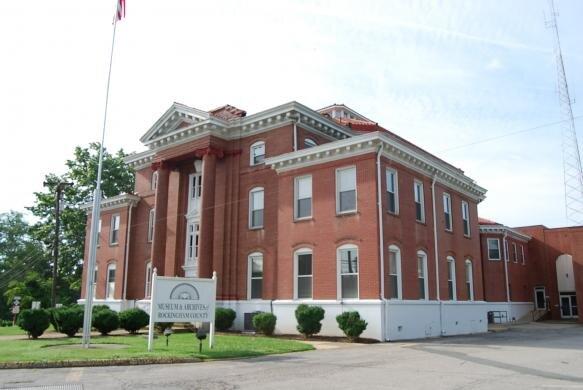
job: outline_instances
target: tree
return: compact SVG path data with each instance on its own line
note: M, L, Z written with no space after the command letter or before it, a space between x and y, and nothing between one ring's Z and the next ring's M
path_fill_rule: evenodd
M52 173L45 176L45 190L34 194L36 199L34 205L28 208L39 221L31 229L32 237L42 243L50 256L54 243L54 227L55 223L54 214L55 190L58 182L70 182L74 185L64 188L63 196L64 206L61 212L61 222L62 230L60 236L58 287L58 302L65 304L74 303L79 296L80 291L86 229L86 215L85 211L80 210L79 206L92 200L96 179L99 154L99 143L92 143L87 147L75 147L74 158L66 161L67 172L60 176ZM103 197L107 198L123 193L132 193L134 188L134 173L125 163L123 159L126 155L121 149L113 155L104 150L102 185Z

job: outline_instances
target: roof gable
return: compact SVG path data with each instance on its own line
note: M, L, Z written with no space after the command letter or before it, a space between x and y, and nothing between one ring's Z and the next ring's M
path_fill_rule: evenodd
M178 103L174 102L171 106L154 124L140 139L141 143L146 143L158 138L160 138L180 128L183 128L208 119L210 113Z

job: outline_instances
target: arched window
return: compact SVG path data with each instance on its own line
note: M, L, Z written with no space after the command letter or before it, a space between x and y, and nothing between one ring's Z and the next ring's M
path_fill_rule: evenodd
M354 245L348 244L342 246L337 249L338 277L338 297L342 299L358 299L359 295L359 282L358 271L359 267L358 260L358 247Z
M265 156L265 142L263 141L258 141L254 143L253 143L250 148L250 165L252 166L260 164L264 162Z
M304 148L307 148L314 147L318 145L316 141L310 138L305 138L304 141Z
M294 254L294 299L313 299L313 253L311 249L307 248L303 248L295 251Z
M473 273L473 265L471 260L470 259L466 259L465 264L465 275L467 294L468 300L473 301L474 299Z
M402 299L402 287L401 264L401 252L399 247L395 245L389 245L389 260L388 264L389 284L389 299Z
M456 300L457 295L456 286L455 260L452 256L447 256L447 260L448 292L449 300Z
M145 286L145 298L147 299L151 297L152 276L152 264L149 260L146 264Z
M116 269L116 265L115 263L111 263L107 265L106 284L106 299L108 300L112 300L116 298L114 298L115 290L115 283Z
M249 229L255 229L262 228L264 221L264 191L263 187L256 187L250 190L249 197Z
M255 252L248 256L248 299L262 299L263 275L263 254L259 252Z
M157 189L158 177L158 171L153 171L151 177L151 190L155 190L154 191Z
M427 300L429 295L428 294L428 288L427 265L427 255L424 251L420 250L417 253L417 265L418 275L419 295L419 299L423 300Z

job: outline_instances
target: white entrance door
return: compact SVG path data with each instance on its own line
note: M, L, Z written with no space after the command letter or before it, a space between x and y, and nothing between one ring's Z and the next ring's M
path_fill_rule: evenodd
M560 294L560 302L561 318L569 319L570 318L578 318L578 311L576 295L574 294Z

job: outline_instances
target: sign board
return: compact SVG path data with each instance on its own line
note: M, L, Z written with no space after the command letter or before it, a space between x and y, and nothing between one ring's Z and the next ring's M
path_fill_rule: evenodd
M12 314L16 315L19 314L20 310L20 306L16 305L12 307Z
M214 338L215 304L216 300L216 273L213 273L213 279L168 277L158 277L155 269L152 278L148 350L152 351L153 343L154 322L185 322L189 323L204 322L210 322L209 345L212 349Z
M41 307L41 302L39 301L33 301L31 307L31 309L35 310L36 309L40 309Z

